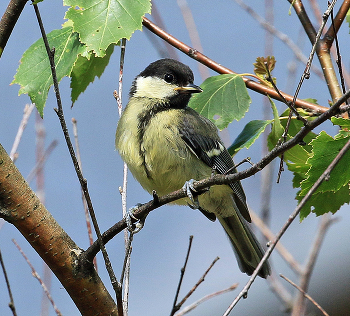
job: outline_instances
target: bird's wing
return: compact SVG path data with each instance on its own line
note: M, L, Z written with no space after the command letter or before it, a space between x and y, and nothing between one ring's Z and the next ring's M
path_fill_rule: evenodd
M213 123L204 117L198 115L198 113L191 109L187 108L191 115L186 115L184 120L181 123L179 127L179 133L186 144L197 158L201 160L211 168L215 169L219 174L228 174L237 172L236 168L234 168L234 163L229 153L218 136L217 129ZM241 214L249 223L251 220L246 202L246 198L240 181L229 184L233 191L234 199Z

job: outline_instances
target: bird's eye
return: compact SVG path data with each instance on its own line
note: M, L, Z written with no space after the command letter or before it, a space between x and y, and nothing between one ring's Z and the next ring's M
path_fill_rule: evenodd
M164 78L164 79L167 83L171 83L173 81L174 77L172 74L166 74Z

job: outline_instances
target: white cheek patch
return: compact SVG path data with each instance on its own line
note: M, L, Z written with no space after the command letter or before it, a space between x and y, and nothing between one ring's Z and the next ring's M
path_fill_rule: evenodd
M165 82L164 80L157 77L138 77L136 80L136 91L134 95L136 97L142 97L155 98L160 99L169 98L177 94L177 90L173 90L178 86Z

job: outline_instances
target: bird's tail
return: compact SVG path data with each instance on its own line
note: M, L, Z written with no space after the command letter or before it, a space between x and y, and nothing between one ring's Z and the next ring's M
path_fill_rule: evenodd
M241 271L250 275L251 275L257 266L264 254L264 251L255 236L246 222L239 213L240 212L235 212L235 214L231 216L225 217L221 216L217 216L226 233L227 233L235 251L235 254ZM258 275L265 278L270 274L270 264L266 261L259 272Z

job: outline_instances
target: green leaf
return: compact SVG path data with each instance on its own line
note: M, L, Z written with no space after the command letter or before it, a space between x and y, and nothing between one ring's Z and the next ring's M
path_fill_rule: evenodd
M263 133L267 125L268 125L273 121L271 120L253 120L246 125L242 131L237 137L233 143L228 149L228 150L231 155L232 156L236 154L239 150L245 147L245 148L249 148L255 141L260 135L262 133Z
M42 39L40 39L29 47L22 57L20 66L18 68L12 84L19 84L21 87L19 91L19 94L27 93L30 97L32 102L35 103L39 113L43 117L43 111L47 97L49 88L53 84L51 70L49 61L44 44ZM72 33L72 27L66 27L59 30L54 30L47 35L50 47L55 47L55 63L58 82L65 76L70 74L78 54L84 50L83 46L79 41L77 33Z
M251 100L248 94L244 81L239 75L233 74L225 74L211 77L205 80L201 86L204 92L192 96L189 105L191 107L204 116L213 121L220 130L225 128L235 119L237 121L244 117L245 113L248 111ZM217 114L220 118L214 118Z
M339 118L335 117L331 117L331 120L334 125L338 125L342 127L343 128L350 128L350 119Z
M349 24L350 27L350 12L348 11L346 15L346 20Z
M311 98L305 98L304 100L310 103L312 103L318 105L318 103L317 99Z
M114 49L114 45L112 44L107 48L105 57L96 57L94 53L90 52L86 54L84 52L84 56L80 55L75 63L71 73L71 82L70 86L72 90L71 91L71 99L73 104L77 100L79 95L86 90L87 86L92 82L93 82L96 76L100 78L106 66L108 65L110 57Z
M93 50L97 56L102 57L104 56L107 48L112 44L117 44L121 38L129 39L134 31L142 28L142 18L146 13L150 13L151 9L151 5L150 0L135 0L133 1L127 0L64 0L64 5L71 6L66 13L65 18L72 20L74 24L74 31L78 32L80 36L80 40L87 45L88 51Z
M326 169L349 139L349 137L345 138L334 139L322 130L318 137L311 142L313 149L313 156L309 158L307 162L312 166L307 173L307 178L301 184L301 191L300 195L305 195L316 181ZM330 174L329 180L322 183L319 187L316 192L323 192L330 191L335 192L344 186L348 186L350 179L350 166L349 168L350 155L349 150L338 163Z
M340 207L346 203L349 204L350 200L349 187L344 185L339 191L333 192L329 191L325 192L314 193L301 210L300 215L300 220L302 220L308 216L311 211L318 216L322 215L329 212L336 213L336 211L340 209ZM299 203L304 196L297 195L297 199Z
M273 122L272 129L267 139L267 144L268 148L270 151L277 145L281 138L283 134L284 130L283 126L281 124L277 109L275 105L275 104L269 96L269 100L272 108L273 116Z

